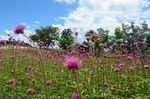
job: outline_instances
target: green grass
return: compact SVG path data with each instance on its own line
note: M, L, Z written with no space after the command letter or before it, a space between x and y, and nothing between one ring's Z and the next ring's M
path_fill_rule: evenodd
M43 94L45 99L47 90L47 99L71 99L71 95L73 92L77 92L77 87L76 80L72 71L64 67L65 57L64 59L63 55L69 55L80 59L82 62L81 68L75 71L79 82L79 88L82 99L104 99L102 98L109 99L141 99L144 97L149 98L150 90L150 78L149 69L143 69L143 64L138 64L133 67L135 67L134 71L129 70L128 67L134 64L138 61L141 61L137 58L133 57L135 59L131 60L127 59L127 56L117 56L116 58L112 58L113 54L108 54L109 58L107 58L102 55L100 57L90 56L79 56L79 54L63 54L58 51L48 51L42 50L43 59L42 57L43 64L41 63L40 56L36 49L20 49L16 50L10 49L1 49L0 58L0 86L0 97L3 97L5 99L15 99L19 96L25 99L36 99L38 94ZM52 85L46 85L43 80L48 80L52 81ZM16 85L14 86L8 81L13 78L16 82ZM32 93L28 93L27 90L29 88L33 88L35 91ZM119 72L112 70L113 67L121 69ZM124 68L122 69L118 66L120 64L125 64ZM32 66L32 69L25 69L25 66ZM144 65L150 65L148 61L144 61ZM110 85L106 86L103 86L104 81ZM118 86L115 88L110 87L114 84ZM145 59L149 61L149 56L146 56ZM52 58L47 58L48 54L52 56ZM94 75L91 76L88 74L92 72ZM29 73L31 75L25 75L25 73ZM112 64L117 64L117 66L113 66ZM39 67L39 71L35 70ZM28 77L32 77L32 79L28 79ZM9 72L13 70L16 72ZM16 57L9 57L14 56ZM9 46L11 45L6 45Z

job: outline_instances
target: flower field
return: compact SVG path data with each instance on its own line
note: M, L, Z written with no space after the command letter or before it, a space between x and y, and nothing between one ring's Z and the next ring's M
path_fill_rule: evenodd
M28 47L20 49L15 47L16 48L5 49L1 49L0 52L0 99L36 99L40 98L45 99L105 99L146 99L150 98L150 57L147 53L143 56L139 54L115 53L108 52L102 53L101 52L99 57L95 56L92 52L86 53L70 52L58 50L54 50L50 51L41 49L40 52L35 48Z

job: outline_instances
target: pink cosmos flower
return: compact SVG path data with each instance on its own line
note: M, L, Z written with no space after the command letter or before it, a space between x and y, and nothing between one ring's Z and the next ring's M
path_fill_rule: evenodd
M16 27L15 25L14 32L16 34L23 34L24 33L23 29L24 31L25 27L24 25L17 25Z
M32 88L28 88L30 89L27 89L28 94L29 93L33 93L35 90Z
M73 93L72 95L73 99L81 99L80 95L76 93Z
M64 64L65 67L69 69L76 68L74 69L78 69L80 67L81 63L82 62L78 59L74 58L68 58Z

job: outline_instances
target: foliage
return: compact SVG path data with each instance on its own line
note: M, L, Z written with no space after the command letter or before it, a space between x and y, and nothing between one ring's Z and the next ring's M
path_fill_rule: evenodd
M59 44L62 45L60 47L65 50L70 50L71 47L70 46L74 43L74 39L72 35L70 34L72 34L72 30L70 29L64 29L61 34L61 36L59 40Z
M54 45L56 42L57 40L58 42L59 36L59 31L58 27L48 26L46 27L42 27L39 29L34 30L36 31L36 34L31 35L30 37L33 41L37 42L42 41L44 42L43 46L47 46L47 48L50 44Z

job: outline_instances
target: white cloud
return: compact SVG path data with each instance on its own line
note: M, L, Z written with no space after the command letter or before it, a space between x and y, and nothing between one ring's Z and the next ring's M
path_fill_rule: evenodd
M13 33L13 31L11 30L4 30L4 32L8 35L12 35Z
M54 1L62 3L68 3L68 4L76 2L78 0L54 0Z
M38 21L35 21L35 24L40 24L40 21L36 20Z
M75 31L78 31L82 33L79 33L80 38L83 38L84 32L90 29L96 29L102 27L110 30L112 35L113 33L114 28L121 25L121 23L125 22L129 22L133 21L140 22L145 20L149 20L150 14L150 9L146 10L144 10L144 8L149 6L150 4L150 2L146 0L79 0L78 2L79 6L80 7L78 7L66 17L60 17L60 19L65 20L64 25L58 25L58 26L67 28L71 28Z
M8 40L9 38L9 36L0 36L0 40Z
M31 28L31 25L26 24L28 23L23 22L23 23L20 24L26 26L26 28Z

